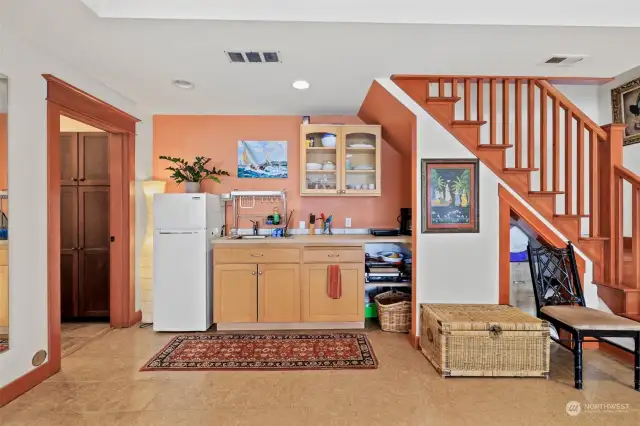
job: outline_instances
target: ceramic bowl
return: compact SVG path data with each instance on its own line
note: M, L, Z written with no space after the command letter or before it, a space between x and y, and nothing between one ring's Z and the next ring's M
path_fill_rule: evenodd
M321 140L322 146L332 148L336 147L336 135L334 134L326 133L322 136Z
M335 170L336 168L335 164L323 164L322 166L322 170Z
M401 263L405 256L401 253L388 251L384 251L382 252L378 252L378 254L384 262L393 264L397 264ZM388 256L394 255L392 254L396 254L399 256L394 258Z
M322 168L322 164L318 163L306 163L306 169L309 170L321 170Z

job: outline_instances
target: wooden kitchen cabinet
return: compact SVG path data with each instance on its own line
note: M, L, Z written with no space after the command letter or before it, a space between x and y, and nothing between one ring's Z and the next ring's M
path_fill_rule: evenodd
M276 323L289 322L301 322L300 303L300 268L299 264L259 264L258 269L258 322Z
M377 125L301 125L301 159L300 163L301 171L301 196L381 196L381 126ZM336 146L323 146L321 139L326 133L336 134ZM313 165L322 165L330 161L336 167L332 170L312 170Z
M328 264L307 264L303 265L302 282L302 322L345 322L364 321L364 263L340 263L342 285L342 295L340 299L332 299L327 294Z
M258 321L258 308L257 264L221 264L214 267L214 322L219 323L249 323Z
M8 261L8 249L6 248L0 248L0 327L7 327L9 324L9 292Z

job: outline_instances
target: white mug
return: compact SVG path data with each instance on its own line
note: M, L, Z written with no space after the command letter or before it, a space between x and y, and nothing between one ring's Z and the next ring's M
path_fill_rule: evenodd
M358 190L362 189L362 185L358 184L356 184L355 186L354 184L354 189Z
M370 183L368 186L369 191L370 190L374 190L375 189L375 185L374 183Z

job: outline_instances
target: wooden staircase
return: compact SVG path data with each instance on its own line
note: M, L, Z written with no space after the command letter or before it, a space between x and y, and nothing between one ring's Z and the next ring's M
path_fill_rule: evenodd
M392 76L393 81L569 240L594 263L594 279L600 296L614 312L632 317L640 315L640 177L622 167L622 157L624 126L616 124L600 127L546 79L499 76L404 76Z

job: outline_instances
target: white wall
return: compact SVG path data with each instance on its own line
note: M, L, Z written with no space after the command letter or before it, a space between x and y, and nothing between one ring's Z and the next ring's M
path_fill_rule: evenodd
M32 46L8 33L5 29L0 29L0 73L9 76L8 180L13 216L10 227L9 278L10 316L10 350L0 355L0 386L4 386L34 368L30 363L35 351L48 348L47 325L47 173L46 82L41 74L50 73L139 118L146 120L151 118L140 113L136 106L101 84L36 49ZM150 124L141 125L137 142L142 146L149 146L151 142Z
M0 113L6 113L7 111L8 95L7 90L8 86L7 85L7 80L3 77L5 76L0 75Z
M611 90L623 84L640 77L640 66L630 70L615 77L614 80L600 87L598 93L599 112L600 124L607 124L613 122L611 99ZM637 174L640 175L640 142L633 145L625 146L623 150L623 166ZM631 208L632 198L630 185L625 184L623 188L624 226L624 236L632 236L631 214Z
M418 234L416 251L419 257L413 259L417 268L416 300L418 304L423 303L498 303L499 287L499 257L498 252L499 230L499 213L498 184L505 186L516 198L539 218L558 236L567 241L546 219L541 216L524 200L514 192L490 170L480 163L480 232L476 234L421 234L421 209L413 213L414 221L414 228ZM417 162L414 166L420 171L422 158L475 158L466 148L397 86L389 78L375 79L388 91L417 116ZM583 279L587 306L600 307L596 286L592 284L592 262L577 250L577 254L585 259L586 269ZM416 183L420 195L421 179L419 172ZM418 317L420 312L413 313Z

